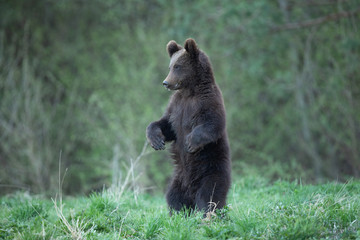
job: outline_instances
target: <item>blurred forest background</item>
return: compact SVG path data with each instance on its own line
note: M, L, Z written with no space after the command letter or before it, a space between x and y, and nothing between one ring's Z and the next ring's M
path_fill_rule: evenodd
M129 1L107 0L0 0L0 195L23 189L36 193L52 194L58 190L59 175L64 176L63 191L68 194L79 194L116 185L132 184L156 192L163 191L172 170L172 162L167 151L157 152L145 145L145 129L150 122L159 119L164 111L171 93L162 88L162 81L167 76L169 59L165 47L168 41L173 39L182 45L187 37L194 37L200 48L208 54L212 62L217 82L223 93L227 111L227 126L231 145L234 180L240 176L261 175L270 179L300 179L304 182L318 182L360 177L360 0L306 0L248 1L223 0L195 1L135 0Z

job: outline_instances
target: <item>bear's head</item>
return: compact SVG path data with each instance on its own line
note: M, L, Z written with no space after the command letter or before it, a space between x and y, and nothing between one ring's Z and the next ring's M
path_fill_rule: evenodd
M172 90L177 90L191 87L197 80L197 74L199 66L199 55L203 53L198 49L196 42L192 38L185 40L184 48L172 40L167 45L167 50L170 57L169 74L163 82L163 84L167 89Z

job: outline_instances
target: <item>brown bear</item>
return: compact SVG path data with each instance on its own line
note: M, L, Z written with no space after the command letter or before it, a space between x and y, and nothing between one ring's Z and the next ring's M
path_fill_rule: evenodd
M231 165L229 145L226 129L225 110L221 91L215 82L211 64L206 54L200 50L193 39L187 39L183 47L171 40L167 45L167 50L170 57L169 73L163 83L166 88L175 91L164 114L160 120L152 122L147 128L146 133L148 141L155 150L165 150L165 142L172 142L171 151L175 164L175 169L166 196L167 202L171 211L178 211L183 209L200 210L206 213L211 212L218 208L222 208L226 203L226 197L231 183Z

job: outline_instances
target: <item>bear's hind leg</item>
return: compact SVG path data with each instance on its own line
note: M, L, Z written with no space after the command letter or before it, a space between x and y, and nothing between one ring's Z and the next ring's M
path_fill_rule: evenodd
M204 178L200 187L196 194L195 202L197 209L206 213L215 211L215 209L220 209L224 207L226 203L226 198L229 187L229 182L223 179L218 179L217 182L215 177L211 177Z
M182 210L187 209L191 210L194 209L194 204L192 200L188 197L187 198L186 193L185 191L181 189L181 184L178 180L174 180L169 187L168 191L166 195L167 202L170 209L170 216L172 213L172 211L177 211L177 212Z

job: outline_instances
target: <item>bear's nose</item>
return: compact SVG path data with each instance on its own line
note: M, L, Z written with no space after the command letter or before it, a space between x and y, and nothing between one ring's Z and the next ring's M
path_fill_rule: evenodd
M168 87L169 83L165 80L163 82L163 86Z

